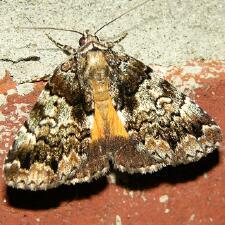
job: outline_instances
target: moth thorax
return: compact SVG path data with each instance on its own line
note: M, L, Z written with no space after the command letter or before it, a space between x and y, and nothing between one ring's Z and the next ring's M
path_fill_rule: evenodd
M92 79L101 80L108 76L109 71L109 67L108 63L107 63L103 53L100 51L96 50L92 50L87 53L87 68L86 72L88 73L90 78Z

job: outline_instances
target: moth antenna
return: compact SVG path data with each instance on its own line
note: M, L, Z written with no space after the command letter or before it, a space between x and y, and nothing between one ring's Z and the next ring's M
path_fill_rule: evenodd
M83 36L83 32L82 34L81 32L69 29L58 28L50 27L18 27L16 28L27 29L40 29L41 31L41 29L45 30L43 29L58 30L62 30L72 32L77 33ZM33 21L25 15L23 16L28 20L31 25L33 25ZM13 4L10 4L15 11L17 11L17 10L14 6Z
M83 36L83 33L75 30L69 29L58 28L52 27L17 27L23 29L27 29L42 30L48 30L46 29L51 30L67 31L77 33Z
M137 8L138 8L150 1L151 0L146 0L148 1L145 1L139 4L134 7L123 13L119 16L113 19L102 26L98 29L97 30L94 34L95 35L101 30L105 27L117 20L123 16L129 13Z

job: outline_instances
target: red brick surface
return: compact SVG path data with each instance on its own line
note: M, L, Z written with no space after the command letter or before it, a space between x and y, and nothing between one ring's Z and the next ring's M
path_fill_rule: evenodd
M146 175L129 175L120 173L116 174L116 184L109 179L103 178L92 183L73 186L65 186L44 192L33 192L10 189L5 186L3 178L0 179L0 224L14 225L47 224L59 225L64 224L94 225L99 224L116 224L116 217L121 219L123 225L184 225L188 224L199 225L206 225L210 224L219 225L225 224L225 155L224 141L219 150L196 163L175 167L168 167L157 173ZM225 62L213 61L192 61L181 67L172 67L168 69L165 77L170 80L179 88L187 93L215 119L225 134ZM23 96L18 94L16 86L7 72L5 77L0 82L0 92L6 100L4 104L0 105L0 147L1 151L0 162L1 174L3 160L13 141L15 134L24 121L44 86L43 82L35 83L33 91ZM153 66L156 70L163 71L160 67Z

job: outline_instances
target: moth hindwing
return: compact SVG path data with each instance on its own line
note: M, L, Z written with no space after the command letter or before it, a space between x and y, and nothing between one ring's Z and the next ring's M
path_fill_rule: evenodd
M57 67L31 112L29 118L19 132L9 152L4 164L4 174L7 185L17 188L39 190L56 187L62 184L73 184L90 181L106 174L110 168L110 160L116 169L130 173L152 173L168 165L176 165L196 161L210 153L218 146L221 139L220 129L217 125L202 109L169 83L153 73L152 69L141 62L125 54L121 54L113 51L111 43L101 41L95 36L85 32L80 41L80 46L65 63Z

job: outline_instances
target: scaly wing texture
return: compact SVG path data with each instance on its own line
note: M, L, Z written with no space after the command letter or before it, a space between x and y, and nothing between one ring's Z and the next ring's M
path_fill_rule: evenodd
M90 143L91 136L90 131L92 113L87 114L83 106L84 101L80 86L80 81L77 76L76 71L75 59L71 59L57 68L52 77L41 94L37 102L31 112L28 120L20 130L18 135L15 140L12 148L9 152L4 165L4 171L6 182L9 186L25 189L38 190L46 189L56 187L61 184L73 184L92 180L106 173L109 167L108 160L105 155L105 150L100 151L97 147L94 152Z
M68 61L57 68L52 77L41 94L38 101L31 112L29 119L21 129L5 161L4 172L7 185L18 188L36 190L52 188L62 184L73 184L88 181L105 174L109 168L109 160L111 160L115 168L132 173L138 172L143 173L156 171L167 165L176 165L196 161L211 152L218 146L221 139L220 129L216 124L202 109L169 83L154 74L150 68L134 58L107 50L97 54L104 62L104 74L101 67L96 67L93 71L88 69L87 60L84 56L79 55L80 59L74 56ZM100 97L111 96L101 103L100 98L94 104L93 97L93 91L88 83L93 77L92 72L97 72L105 76L105 80L109 81L109 90ZM97 60L88 61L91 66L102 63ZM101 88L96 92L101 93ZM90 55L95 54L91 51Z
M143 173L150 172L154 172L168 165L176 165L196 161L210 153L218 146L221 139L221 133L220 129L214 121L196 104L165 80L152 73L151 69L132 57L121 55L115 53L107 55L108 62L113 61L118 62L111 65L116 73L111 79L117 81L117 91L113 90L112 91L118 109L118 113L122 114L125 128L130 136L129 140L118 137L113 148L116 149L113 158L113 162L115 167L122 171L126 171L130 173L139 172ZM110 61L110 57L114 57L114 59Z

